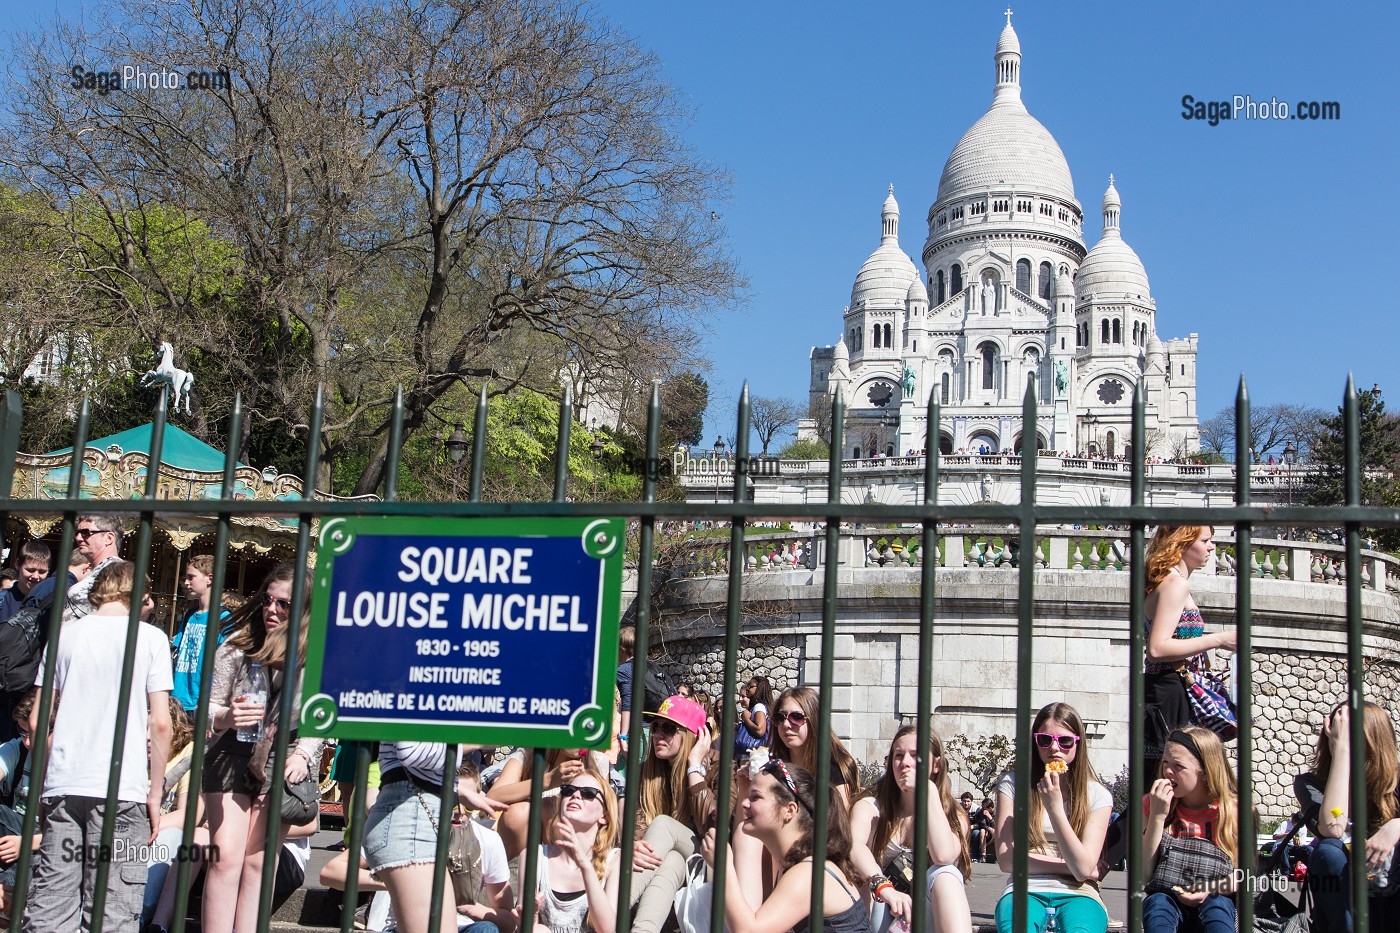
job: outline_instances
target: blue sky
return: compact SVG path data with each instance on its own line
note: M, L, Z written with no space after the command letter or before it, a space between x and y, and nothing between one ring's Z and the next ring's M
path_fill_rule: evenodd
M1040 2L1012 7L1022 47L1022 99L1059 142L1071 168L1090 246L1099 239L1101 197L1111 171L1123 200L1122 233L1147 266L1163 338L1199 333L1199 411L1204 418L1230 403L1242 372L1256 404L1279 401L1336 407L1347 373L1398 393L1395 275L1397 243L1400 59L1391 48L1400 20L1395 4L1133 4ZM596 9L659 56L664 73L695 110L688 142L733 177L730 200L720 206L734 252L752 286L745 303L716 316L710 324L712 399L706 432L732 434L733 403L745 378L756 394L805 398L810 347L835 342L855 272L879 241L879 208L891 182L902 207L901 246L917 258L943 163L956 142L992 100L993 52L1007 3L828 2L680 3L651 0L596 0ZM1340 102L1340 121L1223 122L1214 127L1181 118L1184 94L1211 101L1246 93L1256 100ZM35 6L0 0L0 29L34 22ZM57 8L70 15L90 3L59 0Z
M1254 403L1293 402L1336 408L1349 370L1358 382L1400 392L1397 331L1396 232L1399 59L1392 49L1400 12L1385 4L1130 4L1012 4L1022 50L1023 100L1061 145L1072 172L1090 246L1100 236L1102 196L1111 171L1122 199L1122 234L1147 266L1162 337L1200 334L1198 409L1204 418L1231 403L1242 372ZM665 73L696 109L689 141L733 175L732 199L720 209L752 289L748 305L718 318L709 341L714 395L706 432L732 434L733 402L746 378L753 393L805 398L810 346L835 342L857 268L879 242L879 210L890 182L901 205L901 246L918 258L942 166L955 143L992 101L993 53L1007 3L732 3L681 4L654 0L599 0L598 9L660 56ZM1181 117L1183 97L1340 101L1337 122L1195 122Z

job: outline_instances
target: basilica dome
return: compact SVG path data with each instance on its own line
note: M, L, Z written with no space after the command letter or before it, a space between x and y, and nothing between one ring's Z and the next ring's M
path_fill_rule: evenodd
M1089 252L1080 266L1075 281L1075 291L1078 298L1083 300L1094 294L1138 296L1145 299L1150 297L1150 287L1145 268L1136 253L1122 238L1119 224L1121 201L1111 177L1103 202L1104 227L1101 239Z
M1000 35L996 50L997 78L993 102L988 110L961 138L946 161L938 187L936 202L940 204L992 188L1009 188L1021 193L1049 196L1076 205L1071 174L1062 151L1049 131L1027 111L1020 97L1020 45L1015 33L1009 22Z
M1062 151L1049 131L1028 112L1018 97L998 100L961 138L946 161L938 187L937 200L939 204L996 187L1012 187L1019 193L1032 193L1054 197L1069 203L1076 203L1070 170Z
M857 274L851 295L850 310L854 312L864 303L872 307L892 307L903 308L912 282L920 277L913 262L901 249L898 242L899 208L891 185L889 194L882 207L882 238L880 246L865 260Z

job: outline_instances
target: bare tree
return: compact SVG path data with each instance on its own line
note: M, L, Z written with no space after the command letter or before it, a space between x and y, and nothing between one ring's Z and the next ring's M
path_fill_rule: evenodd
M711 208L725 179L690 153L678 135L684 118L653 59L573 0L362 0L223 0L171 5L145 0L88 29L62 22L24 47L31 80L13 81L0 158L62 216L82 255L74 265L102 291L89 308L93 328L120 325L134 346L177 333L181 350L203 355L202 387L242 390L252 419L304 436L316 385L327 388L329 407L320 439L325 484L334 458L354 447L372 446L354 491L372 492L381 481L388 451L387 417L395 383L406 386L405 440L429 423L429 408L453 404L452 389L490 382L495 390L521 384L554 395L564 374L628 388L694 365L697 342L691 321L735 294L739 282ZM51 78L80 62L188 63L192 60L223 78L211 89L125 91L108 94Z
M817 437L824 443L829 445L831 441L832 417L831 400L825 396L821 398L809 401L806 418L813 420Z
M1256 462L1265 460L1272 456L1281 459L1287 446L1292 443L1300 461L1308 458L1326 413L1319 408L1283 403L1274 403L1250 407L1250 433L1253 457ZM1200 436L1202 449L1228 459L1235 455L1236 421L1234 406L1229 406L1200 424Z
M750 403L750 413L751 425L761 444L761 456L767 457L770 444L774 437L795 425L802 416L803 409L798 403L789 399L760 396L753 396Z

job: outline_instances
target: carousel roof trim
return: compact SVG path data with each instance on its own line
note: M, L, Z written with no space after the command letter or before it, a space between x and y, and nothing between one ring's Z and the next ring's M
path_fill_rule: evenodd
M167 423L161 454L161 464L189 471L222 473L225 465L225 453L202 441L175 425ZM109 436L87 441L85 446L105 451L117 446L123 453L137 452L149 455L153 423L148 423ZM72 448L68 447L42 456L54 456L71 453Z

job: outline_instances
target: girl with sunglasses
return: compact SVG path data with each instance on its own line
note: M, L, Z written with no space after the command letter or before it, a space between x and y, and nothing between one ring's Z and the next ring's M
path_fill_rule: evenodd
M614 846L617 830L617 802L611 787L592 772L584 772L560 787L560 806L548 829L548 842L541 845L536 889L537 909L534 933L582 933L585 929L598 933L615 933L619 851Z
M657 933L670 915L677 891L686 883L687 860L697 851L698 836L714 805L709 787L707 761L712 746L704 709L694 701L676 694L662 703L658 711L649 714L651 753L642 764L639 780L634 785L638 794L638 840L635 844L633 867L638 874L632 883L633 901L636 908L632 929L638 933Z
M748 793L740 808L742 832L759 841L780 873L770 895L763 897L762 860L732 853L727 861L724 909L726 928L733 933L809 933L814 865L812 849L816 803L816 782L806 769L776 759L763 766L749 783ZM834 789L828 809L828 832L825 858L821 930L825 933L870 933L869 913L856 892L856 869L851 865L848 826L844 812L836 805ZM713 870L717 842L714 828L703 837L702 853Z
M885 760L885 771L878 783L854 802L851 814L852 864L868 882L866 900L873 906L872 931L884 933L895 920L910 924L912 908L912 867L918 736L916 727L908 725L897 731ZM932 864L925 879L933 933L971 933L971 915L964 884L971 879L968 815L952 794L941 739L932 733L926 844Z
M1196 839L1209 844L1222 861L1237 865L1237 792L1235 775L1228 764L1220 738L1205 727L1187 726L1169 733L1157 776L1143 802L1145 818L1142 846L1147 895L1143 909L1143 933L1174 933L1185 930L1207 933L1235 933L1236 908L1230 894L1220 891L1186 891L1154 876L1164 839ZM1215 880L1229 887L1227 870Z
M266 797L276 777L295 784L305 780L312 767L319 767L321 742L313 737L297 741L297 723L283 724L277 720L281 691L292 688L294 714L301 709L301 673L308 630L305 604L293 608L291 600L296 568L291 562L275 566L252 598L229 616L227 627L231 634L217 650L209 702L209 724L213 736L206 754L202 784L203 798L212 844L221 856L209 862L203 902L203 930L216 933L252 928L257 916L267 819ZM239 686L254 662L269 673L269 693L263 705L239 693ZM285 669L289 628L294 609L301 618L295 670L289 674ZM291 742L282 775L273 775L274 742ZM257 743L239 740L237 730L261 725L262 737ZM280 829L285 840L286 824Z
M857 767L853 757L833 731L830 737L831 759L823 764L815 761L817 742L815 732L820 703L818 691L810 687L798 686L783 691L776 702L770 746L772 757L798 766L811 773L817 773L819 767L829 770L832 789L844 814L849 810L851 790L860 788Z
M1098 892L1099 863L1112 805L1111 793L1095 778L1088 756L1082 719L1071 705L1055 702L1039 710L1032 727L1035 745L1030 778L1032 793L1029 802L1029 861L1027 919L1029 933L1043 933L1047 926L1047 910L1054 909L1058 933L1105 933L1109 917ZM1014 856L1013 812L1016 783L1014 772L1007 771L997 784L996 844L998 866L1011 873ZM1010 877L994 911L999 933L1013 933L1013 884Z
M529 801L534 759L533 750L521 748L513 751L507 758L499 776L492 785L489 794L490 798L506 807L498 825L509 859L515 859L525 847L530 817ZM546 751L545 796L541 821L545 824L553 818L555 800L560 786L571 781L585 770L592 770L601 776L610 776L611 764L602 752L573 749L551 748Z

